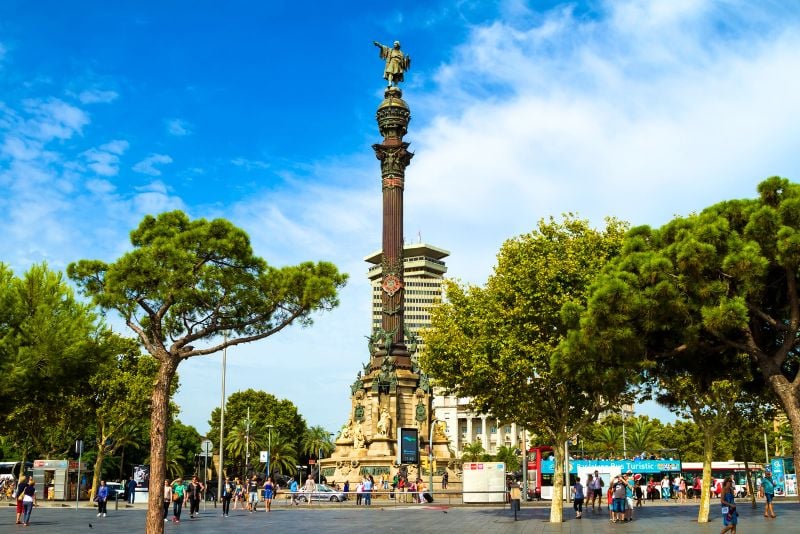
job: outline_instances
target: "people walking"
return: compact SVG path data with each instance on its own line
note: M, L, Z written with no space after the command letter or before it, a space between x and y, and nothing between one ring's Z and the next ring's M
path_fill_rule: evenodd
M258 501L258 482L257 478L254 474L249 481L247 487L248 499L247 508L250 513L255 512L257 507Z
M199 507L202 496L205 489L202 483L200 483L197 476L193 476L191 481L187 488L187 496L190 506L190 518L193 519L199 515Z
M594 503L597 499L597 508L600 513L602 510L603 492L604 482L602 478L597 470L595 470L593 475L592 486L592 499L591 503L593 513L595 510L595 505Z
M275 493L275 486L272 480L272 477L268 477L264 484L263 489L263 493L266 511L267 512L271 512L271 504L273 497Z
M132 476L129 480L126 486L128 497L128 504L135 504L135 496L137 485L137 483Z
M234 510L240 507L239 505L241 504L244 497L244 488L239 478L237 476L234 480L234 484L235 488L233 497L234 505ZM244 509L244 505L242 505L241 508Z
M303 488L303 492L307 494L307 500L309 505L311 504L313 495L316 491L316 484L313 479L312 475L309 474Z
M36 496L35 481L32 477L22 491L23 517L23 522L26 527L29 526L32 510L36 503Z
M164 509L163 514L164 522L168 521L169 507L172 501L172 487L169 482L169 480L165 480L164 483L163 508Z
M98 504L98 510L97 517L107 517L107 504L109 492L108 488L106 484L105 480L101 480L99 488L96 495L96 499Z
M576 480L573 489L574 494L573 507L576 514L576 518L581 518L584 499L584 488L580 481L580 477L576 477Z
M730 531L732 534L736 534L736 530L738 522L738 515L734 498L733 484L731 479L725 479L723 485L720 499L721 503L721 511L723 523L723 528L720 534Z
M298 485L298 481L294 478L292 478L290 484L290 490L293 504L296 505L298 504L298 492L299 488Z
M448 471L447 473L446 469L442 475L441 480L442 489L446 491L449 479Z
M766 501L765 505L764 514L764 518L775 518L776 516L774 512L773 503L775 489L774 482L772 478L771 471L766 470L762 482L762 487Z
M21 524L21 520L24 510L23 501L24 495L24 491L27 486L27 480L26 476L22 475L19 480L19 482L13 495L16 501L16 524Z
M229 477L226 477L224 483L222 487L222 493L221 498L223 510L222 511L222 517L229 517L230 503L233 495L235 491L235 485L231 482Z
M172 486L173 517L173 523L180 523L181 514L182 508L186 500L186 488L182 476L173 481Z

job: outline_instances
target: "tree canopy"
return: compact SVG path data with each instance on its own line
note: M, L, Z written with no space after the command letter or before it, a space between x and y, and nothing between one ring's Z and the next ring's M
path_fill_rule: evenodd
M800 185L773 176L758 185L758 198L720 202L688 217L677 217L657 230L644 226L631 230L619 257L600 278L593 288L588 309L581 320L585 336L601 340L606 346L630 359L643 359L663 371L691 373L699 382L699 392L709 391L720 369L731 368L747 376L751 366L753 379L769 385L787 415L794 435L800 435L800 356L797 345L800 340L800 296L797 285L800 262ZM800 462L800 441L795 440L793 448L795 463Z
M421 357L422 368L441 386L460 397L471 397L473 409L479 413L490 413L504 421L515 422L553 444L556 453L555 494L563 488L563 443L630 391L630 370L616 365L614 353L604 354L598 365L579 341L567 344L567 332L574 314L564 314L561 310L569 305L579 308L585 305L586 294L593 278L620 249L627 225L609 218L603 230L592 229L587 221L568 214L561 223L553 219L540 221L535 231L504 242L498 257L498 262L485 287L464 287L452 281L446 282L447 302L432 311L432 329L423 333L425 350ZM550 518L554 522L562 522L561 502L555 499Z
M130 236L133 249L111 263L95 260L82 260L68 266L68 276L101 308L118 312L146 349L159 363L159 370L153 387L151 403L151 479L164 480L167 444L166 431L170 387L180 362L191 357L212 354L226 347L265 338L282 330L291 324L311 325L314 312L333 309L338 303L338 291L348 278L329 262L305 263L276 269L254 254L247 234L224 219L191 219L181 211L172 211L155 216L146 216ZM146 528L149 533L163 532L162 503L163 486L157 485L150 493Z

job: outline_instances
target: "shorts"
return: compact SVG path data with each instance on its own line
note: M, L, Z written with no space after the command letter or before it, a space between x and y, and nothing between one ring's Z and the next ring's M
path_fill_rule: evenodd
M765 495L767 505L768 504L772 503L774 498L774 494L772 493L766 493Z
M249 502L252 503L257 503L258 501L258 493L256 492L249 492Z
M723 522L723 526L738 525L738 512L734 511L722 515Z
M264 498L265 500L269 500L273 498L273 491L270 489L266 489L268 490L264 490Z
M631 497L627 497L626 499L628 508L632 509L634 506L633 498Z
M625 498L614 498L612 504L612 511L616 513L623 513L625 510Z

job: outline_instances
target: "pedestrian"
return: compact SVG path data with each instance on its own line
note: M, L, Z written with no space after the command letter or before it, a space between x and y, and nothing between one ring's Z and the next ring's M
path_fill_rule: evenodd
M311 474L309 474L303 488L303 492L307 494L308 504L311 505L313 495L316 491L316 484Z
M239 477L235 477L234 482L234 490L233 499L234 505L233 509L236 510L242 499L243 493L243 487L240 481Z
M135 496L137 484L132 475L127 483L128 503L133 505L135 502Z
M29 526L32 510L36 503L36 496L35 481L32 477L22 491L23 517L23 522L26 527Z
M186 500L186 488L182 476L173 481L172 486L173 517L173 523L180 523L181 512Z
M298 481L294 478L292 478L290 484L290 490L292 498L292 503L295 505L299 504L298 503ZM298 476L299 478L299 473Z
M621 476L619 476L614 479L610 489L613 489L613 499L612 504L613 516L611 521L612 523L623 522L625 521L626 503L626 489L627 485Z
M372 490L374 486L374 481L371 475L367 475L369 476L365 477L363 489L364 495L364 502L365 506L371 506L371 496Z
M168 521L169 506L172 500L172 487L169 482L169 480L165 480L164 483L163 508L164 509L163 516L165 522Z
M636 474L634 478L635 480L634 493L636 501L636 507L642 507L643 501L643 493L642 482L643 478L640 474Z
M721 511L723 523L723 528L720 534L730 531L732 534L736 534L736 530L738 522L738 514L735 503L733 485L731 479L726 479L723 484L722 494L720 499L721 503Z
M21 524L21 520L24 510L23 501L24 491L26 486L28 485L26 476L22 475L19 480L18 484L13 495L15 499L16 503L16 524Z
M449 478L448 472L445 470L443 474L442 473L441 482L442 488L443 490L447 489Z
M766 501L764 512L764 517L767 518L769 517L774 518L776 517L773 506L774 492L774 482L772 479L771 471L768 470L764 472L764 477L762 481L762 489L763 489Z
M346 500L350 498L349 497L350 487L349 480L346 480L345 482L342 490L344 494L344 497Z
M250 513L254 513L256 510L258 502L258 481L256 475L253 475L249 481L247 486L248 498L248 502L247 506Z
M221 497L223 510L222 511L222 517L228 517L230 509L230 503L233 495L235 491L235 485L231 481L229 477L225 477L225 481L222 487L222 493Z
M199 506L203 492L205 488L199 481L198 476L193 476L191 481L187 488L187 496L190 506L190 519L193 519L199 515Z
M633 521L633 513L634 503L633 499L634 493L634 483L632 473L633 472L629 470L626 474L623 475L623 481L626 485L626 498L625 521Z
M583 486L580 481L580 477L578 476L572 489L574 494L573 507L576 513L576 518L581 518L584 499L584 490Z
M356 488L356 504L357 506L362 504L363 495L364 487L364 480L362 479L358 484Z
M595 470L593 475L592 498L591 505L592 503L592 511L595 512L595 506L594 501L597 500L597 508L600 513L602 511L603 489L604 485L604 481L597 470Z
M104 479L100 481L100 486L95 497L95 499L98 504L98 510L97 517L106 517L107 513L108 488Z
M263 489L263 494L266 508L266 512L271 512L271 504L273 497L275 493L275 487L271 477L268 477L264 484Z

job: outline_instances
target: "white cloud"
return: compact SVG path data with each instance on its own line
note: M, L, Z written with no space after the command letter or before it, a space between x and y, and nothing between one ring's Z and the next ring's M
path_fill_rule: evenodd
M158 165L172 163L172 159L170 156L162 154L150 154L149 156L135 164L132 168L135 172L153 176L159 176L163 173L154 166Z
M193 131L192 125L188 122L177 118L166 120L166 127L167 131L170 135L177 136L183 136L190 135Z
M129 143L124 140L115 140L95 148L89 149L82 154L87 161L87 166L97 174L103 176L114 176L118 174L119 170L119 157L129 148Z
M81 103L85 104L104 103L108 103L112 102L118 98L118 93L112 90L89 89L81 92L78 96Z
M263 161L244 158L239 157L231 160L231 163L236 166L243 168L249 171L255 169L266 169L270 167L269 163Z
M25 122L23 133L28 136L45 142L55 139L70 139L73 135L82 133L82 128L90 122L88 114L80 109L55 98L45 100L35 99L28 99L22 102L26 112L33 117Z

